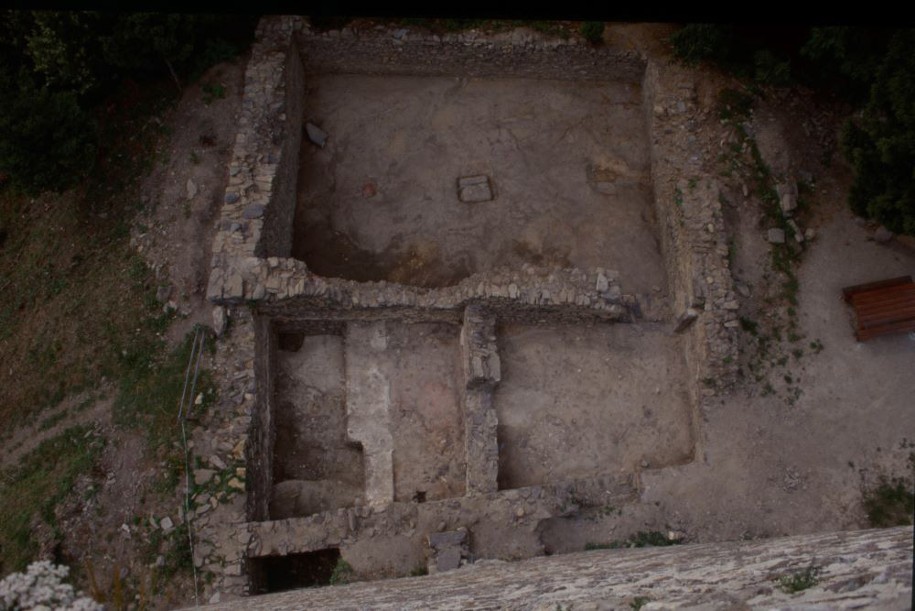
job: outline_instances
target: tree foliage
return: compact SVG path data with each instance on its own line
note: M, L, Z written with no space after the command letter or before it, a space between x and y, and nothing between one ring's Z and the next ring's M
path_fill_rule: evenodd
M870 87L870 98L860 115L849 122L843 131L842 143L844 152L855 169L856 175L850 195L850 204L857 213L877 220L893 231L915 235L915 58L911 51L915 38L915 30L903 30L894 35Z
M91 116L80 108L75 93L44 88L33 91L21 91L5 95L0 103L0 164L18 185L27 191L34 192L44 189L61 190L84 177L91 170L96 150L95 126Z
M844 126L841 141L843 152L856 171L848 202L856 213L875 219L894 231L915 235L915 56L911 51L915 42L915 30L839 26L765 30L725 25L690 24L681 29L671 40L675 53L686 62L710 61L741 77L752 79L758 84L777 85L800 83L830 92L858 106L859 110Z
M173 79L180 86L182 78L198 76L207 66L235 55L250 42L255 18L245 17L152 13L108 13L96 12L6 11L0 14L0 172L8 173L14 185L31 192L47 189L61 190L73 184L91 170L97 145L93 111L126 77L136 81L165 78Z

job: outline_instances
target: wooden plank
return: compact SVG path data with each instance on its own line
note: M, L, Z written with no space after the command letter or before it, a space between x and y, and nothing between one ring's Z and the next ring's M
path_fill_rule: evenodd
M852 305L864 304L869 303L895 299L911 299L915 298L915 284L910 285L903 285L889 289L883 289L871 292L852 295L851 300Z
M912 277L909 275L894 278L846 287L842 289L843 294L843 298L847 301L853 294L897 285L901 284L912 283Z
M910 300L891 302L884 302L868 304L864 306L855 308L857 315L862 316L878 316L882 313L889 313L899 311L912 311L912 308L915 308L915 300Z
M881 335L902 332L915 331L915 319L872 328L863 329L856 331L856 337L860 342L870 338Z

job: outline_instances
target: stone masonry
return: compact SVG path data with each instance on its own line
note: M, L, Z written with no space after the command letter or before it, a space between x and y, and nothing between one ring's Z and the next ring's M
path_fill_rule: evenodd
M220 605L224 610L347 609L566 609L668 609L672 608L731 609L767 608L788 609L904 609L911 603L912 541L911 526L891 529L807 535L756 541L623 550L599 550L509 563L490 561L437 575L286 592ZM791 594L781 586L795 575L812 575L815 584Z
M268 16L259 25L246 74L242 108L221 215L217 225L207 297L215 304L214 319L229 323L218 345L218 364L229 373L211 422L194 432L195 455L205 457L204 488L194 500L195 565L214 577L205 594L212 603L247 594L247 559L343 546L378 533L411 538L458 528L469 521L490 529L510 524L527 556L543 552L536 530L542 519L570 514L579 506L629 503L638 496L638 476L611 476L503 491L498 490L497 420L491 396L502 375L495 337L496 322L635 322L641 315L636 298L623 292L619 273L604 269L558 269L529 266L476 274L449 288L429 289L382 282L361 282L316 276L303 262L289 258L303 117L304 86L309 71L352 71L375 74L396 73L634 80L642 79L651 141L652 177L662 246L677 316L692 307L697 322L682 328L691 372L690 390L701 406L716 390L699 382L708 377L725 386L732 378L737 324L723 223L714 185L705 185L680 199L680 180L691 172L695 157L690 150L674 150L663 136L673 130L690 129L691 86L675 67L653 65L632 52L587 46L582 40L552 41L521 30L485 37L470 33L438 36L382 27L371 32L313 32L301 17ZM277 327L344 325L351 341L386 317L407 321L441 320L461 324L462 397L467 465L465 497L423 503L393 502L385 439L360 437L358 418L353 418L350 438L363 444L378 480L367 483L368 505L283 520L269 520L273 438L274 365ZM350 393L367 393L365 417L384 407L384 388L369 379L354 379ZM556 574L570 576L579 558L598 559L591 554L555 565ZM430 589L428 601L460 605L460 586L452 603ZM333 594L315 594L316 606L333 605ZM486 569L467 573L470 584L487 575ZM583 584L584 600L599 586ZM609 565L597 563L595 571L610 571ZM519 564L519 579L529 577Z

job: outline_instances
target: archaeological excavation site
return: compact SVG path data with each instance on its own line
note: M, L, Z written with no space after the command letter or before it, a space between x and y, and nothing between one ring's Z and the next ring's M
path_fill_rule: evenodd
M722 205L714 184L699 181L684 198L683 177L699 172L700 156L689 146L696 92L676 71L633 50L505 32L479 41L465 35L420 34L381 26L369 32L318 32L299 17L267 17L261 21L245 75L242 109L214 244L207 296L214 305L220 357L234 371L218 424L196 442L195 453L229 456L211 467L232 471L233 503L197 504L195 565L215 576L210 601L336 583L342 574L359 581L444 573L486 561L558 556L625 537L638 530L660 530L673 543L683 535L674 529L644 527L660 510L643 498L646 477L660 477L702 459L704 410L735 376L739 325Z

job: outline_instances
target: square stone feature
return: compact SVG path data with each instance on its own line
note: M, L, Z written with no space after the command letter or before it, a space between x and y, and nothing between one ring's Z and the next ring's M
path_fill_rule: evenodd
M458 196L461 202L472 203L490 201L494 198L488 176L482 175L463 177L458 179Z
M499 330L499 346L503 377L496 390L494 403L498 418L499 468L499 489L510 489L636 471L645 463L654 468L690 462L694 447L690 401L685 384L686 372L678 337L670 337L660 328L619 324L527 326L511 325Z

